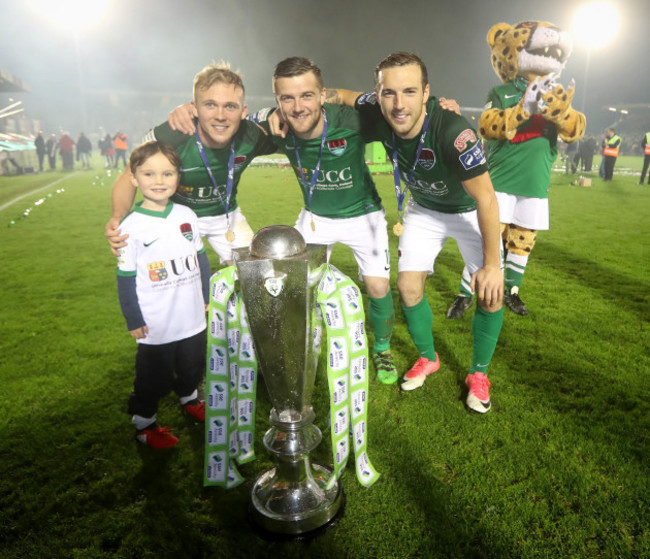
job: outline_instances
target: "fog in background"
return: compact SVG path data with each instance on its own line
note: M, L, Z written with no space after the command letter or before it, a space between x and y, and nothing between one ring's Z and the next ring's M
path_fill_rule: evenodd
M326 85L364 91L373 88L373 66L386 55L397 50L417 51L428 66L432 94L456 98L463 107L482 107L489 89L500 82L492 68L485 34L497 22L516 23L527 20L547 20L571 32L576 11L585 2L564 0L494 2L490 1L408 0L401 1L221 0L111 0L103 20L78 30L76 39L71 17L67 26L53 21L30 0L15 2L0 0L0 68L25 81L32 88L30 93L1 93L0 108L9 105L9 98L23 101L24 118L39 121L45 133L69 130L74 138L81 131L94 136L102 128L113 134L121 128L136 142L150 127L166 119L170 109L191 97L192 76L206 64L224 58L243 73L249 110L272 104L270 77L275 63L288 56L300 55L312 58L322 69ZM577 90L573 105L587 114L588 132L596 135L617 116L606 112L606 106L643 104L650 105L650 80L648 73L650 1L644 0L618 0L619 32L614 44L591 52L587 84L585 89L587 48L574 41L574 50L559 81L566 85L574 77ZM86 106L85 123L83 118L82 87Z

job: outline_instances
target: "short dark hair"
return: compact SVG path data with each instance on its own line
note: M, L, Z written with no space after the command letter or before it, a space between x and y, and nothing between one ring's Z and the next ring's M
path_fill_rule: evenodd
M309 72L313 72L317 80L318 85L321 90L324 86L321 70L312 60L304 57L289 57L279 62L276 66L273 75L274 91L275 89L275 81L279 78L286 78L304 75Z
M142 144L133 150L129 159L129 168L134 175L137 168L144 164L145 161L158 153L162 153L178 171L180 171L182 163L179 155L173 146L156 141L151 141Z
M422 77L422 88L425 89L428 82L428 74L426 66L420 57L416 54L403 51L399 51L388 56L377 65L375 69L375 84L378 85L379 79L379 73L383 70L387 68L406 66L414 64L420 66Z

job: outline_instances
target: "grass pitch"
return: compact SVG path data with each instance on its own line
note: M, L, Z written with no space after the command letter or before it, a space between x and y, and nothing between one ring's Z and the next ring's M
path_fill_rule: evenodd
M434 312L434 335L442 366L420 389L408 394L371 380L369 418L369 456L382 476L370 490L360 487L350 464L341 480L348 503L336 526L313 538L300 541L268 541L253 532L247 521L248 492L253 480L272 463L261 443L270 405L263 385L259 389L256 445L258 460L240 468L249 482L231 491L202 487L203 429L184 420L172 396L164 400L158 417L173 428L182 442L170 452L155 452L136 444L125 406L132 385L135 348L120 314L115 285L115 262L102 235L109 214L111 177L102 170L0 178L0 256L2 264L2 317L0 331L0 557L138 557L288 558L373 557L642 557L650 555L649 407L649 229L650 188L637 185L641 159L619 158L615 180L604 184L594 172L592 188L572 186L573 177L554 173L551 190L551 230L539 234L520 293L532 313L524 318L506 310L504 328L490 369L492 412L482 417L465 411L463 381L471 360L471 312L457 322L444 318L457 289L463 263L452 241L441 254L425 291ZM258 166L245 172L238 199L254 229L274 223L293 224L301 203L291 170ZM402 319L394 290L398 318L392 348L400 370L406 370L417 357ZM320 377L314 404L325 439L316 454L327 461L326 385ZM375 176L392 226L396 213L391 175ZM331 262L356 279L356 267L348 249L336 247ZM396 271L396 241L392 239L392 259Z

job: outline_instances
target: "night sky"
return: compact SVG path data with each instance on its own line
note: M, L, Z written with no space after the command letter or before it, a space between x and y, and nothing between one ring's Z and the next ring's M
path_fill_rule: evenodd
M585 2L568 0L518 1L505 2L429 0L397 1L225 0L111 0L107 15L98 23L78 30L79 57L77 59L73 27L56 24L29 0L13 1L1 0L0 67L30 84L32 93L11 95L24 102L28 117L41 120L46 133L68 128L75 136L82 127L79 60L87 108L86 132L94 133L101 125L110 130L122 128L138 135L165 118L170 109L191 97L192 76L206 64L224 58L243 73L251 110L272 104L270 75L276 62L288 56L300 55L312 58L321 68L327 85L358 90L373 89L373 66L386 55L399 49L417 52L428 65L432 94L456 98L463 107L482 107L489 89L500 82L490 64L486 33L493 24L504 21L511 24L530 19L549 21L571 32L576 11ZM619 32L613 44L591 51L586 96L584 92L587 48L575 41L573 53L559 81L565 85L574 77L577 89L573 105L580 110L585 97L588 123L601 123L608 105L650 104L649 56L650 52L650 3L646 0L618 0ZM0 107L8 106L10 94L4 94ZM51 2L58 7L66 2Z

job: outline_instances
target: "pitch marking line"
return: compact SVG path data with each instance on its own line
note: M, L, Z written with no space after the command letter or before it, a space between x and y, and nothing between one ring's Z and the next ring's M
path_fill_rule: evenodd
M31 196L56 185L63 181L73 177L82 171L78 171L71 174L61 178L40 188L36 190L31 191L20 196L0 206L0 211L5 209L17 202L29 196Z

